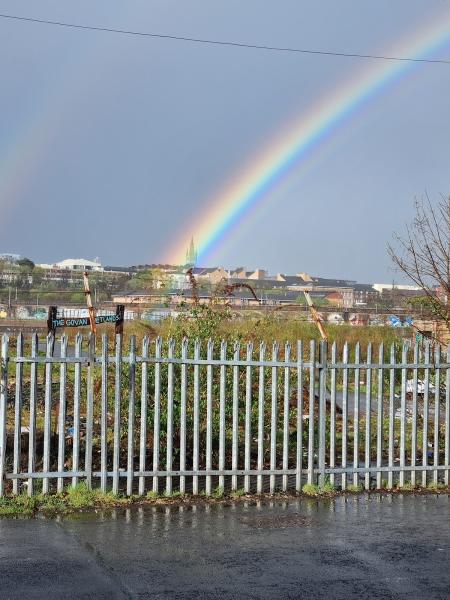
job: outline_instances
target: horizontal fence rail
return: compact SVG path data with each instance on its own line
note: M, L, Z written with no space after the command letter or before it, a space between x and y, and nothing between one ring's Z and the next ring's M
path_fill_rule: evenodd
M428 345L354 346L314 342L271 346L207 341L144 339L138 349L134 336L125 348L121 335L110 341L105 334L99 339L77 335L75 339L17 335L16 339L3 335L1 342L0 385L0 494L60 492L83 481L102 490L130 495L188 493L210 495L223 490L253 492L300 491L305 484L350 489L378 489L443 483L449 485L450 437L450 351Z

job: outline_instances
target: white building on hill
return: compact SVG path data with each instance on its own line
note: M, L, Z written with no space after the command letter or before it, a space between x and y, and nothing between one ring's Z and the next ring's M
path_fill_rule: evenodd
M46 269L71 270L74 271L92 271L103 272L104 269L98 259L94 261L86 260L88 259L79 258L77 259L66 259L56 263L52 264L41 264L37 266Z

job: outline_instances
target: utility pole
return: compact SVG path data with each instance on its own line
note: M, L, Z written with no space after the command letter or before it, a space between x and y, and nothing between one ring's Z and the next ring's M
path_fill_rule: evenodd
M96 333L95 312L92 302L91 293L89 286L88 273L84 272L83 276L84 284L84 292L86 296L86 300L89 314L90 318L90 325L91 331L94 335Z
M308 291L303 291L308 306L312 315L313 319L317 326L319 330L321 336L324 341L328 339L320 317L317 310L314 305L311 297Z

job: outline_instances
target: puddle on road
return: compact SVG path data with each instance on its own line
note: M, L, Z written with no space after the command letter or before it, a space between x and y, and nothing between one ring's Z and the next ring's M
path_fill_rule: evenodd
M278 515L280 516L268 517L243 517L238 520L241 524L256 528L267 529L294 527L300 527L313 525L314 521L307 517L299 515Z

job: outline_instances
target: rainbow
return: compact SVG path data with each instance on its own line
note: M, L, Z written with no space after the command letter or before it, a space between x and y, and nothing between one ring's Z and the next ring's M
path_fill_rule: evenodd
M208 208L194 218L190 226L183 223L183 233L178 233L177 241L170 247L166 261L170 264L184 264L186 249L193 234L198 250L198 264L204 266L236 231L238 227L249 220L254 210L270 200L270 194L295 168L305 167L316 153L334 133L373 98L401 76L409 72L417 63L402 61L384 61L374 60L368 68L326 95L309 112L301 115L280 134L233 179L216 195L208 201ZM431 22L405 37L389 54L393 56L416 58L423 58L442 48L450 38L450 23L447 14L440 13Z

